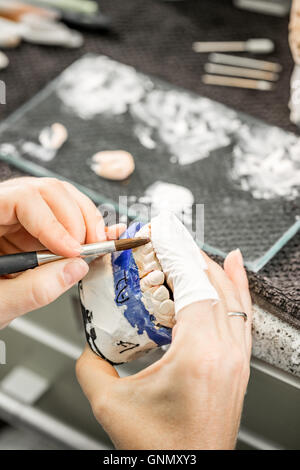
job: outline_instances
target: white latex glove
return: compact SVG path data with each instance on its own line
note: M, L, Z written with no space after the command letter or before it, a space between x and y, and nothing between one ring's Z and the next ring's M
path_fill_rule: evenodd
M206 300L220 300L217 292L210 282L205 272L207 265L201 253L199 248L188 231L175 215L168 211L164 211L151 220L151 238L154 250L165 274L167 282L173 292L175 304L175 315L185 307L196 302Z

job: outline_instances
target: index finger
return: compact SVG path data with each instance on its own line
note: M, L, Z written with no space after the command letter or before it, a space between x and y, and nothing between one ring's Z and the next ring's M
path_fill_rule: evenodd
M79 255L81 251L81 246L79 242L72 237L64 227L56 218L50 208L41 196L38 191L24 192L21 199L16 202L15 209L16 216L22 226L45 247L56 254L67 257L74 257Z

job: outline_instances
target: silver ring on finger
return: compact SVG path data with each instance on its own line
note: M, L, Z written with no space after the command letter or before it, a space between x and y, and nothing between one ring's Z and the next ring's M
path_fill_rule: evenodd
M228 312L228 316L231 317L240 317L244 319L244 321L247 321L247 314L244 312Z

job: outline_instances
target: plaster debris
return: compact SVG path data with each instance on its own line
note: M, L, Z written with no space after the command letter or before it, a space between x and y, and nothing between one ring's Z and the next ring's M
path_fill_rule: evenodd
M56 150L52 149L47 149L40 145L30 141L25 141L21 146L22 154L27 154L31 157L46 162L50 161L54 158L56 154Z
M39 136L39 140L42 146L46 149L53 150L59 150L66 141L68 137L68 133L66 127L59 123L55 123L50 126L45 128L40 132Z
M269 128L265 127L260 128L256 127L251 128L245 124L241 129L239 135L239 139L233 151L234 162L230 175L242 190L250 192L254 198L261 199L269 199L279 197L283 197L287 199L293 199L298 196L300 185L300 139L296 136L288 133L276 127Z
M255 199L269 199L281 197L290 200L299 195L299 138L282 130L243 116L221 104L203 97L198 97L180 89L171 89L161 82L154 83L150 78L138 72L134 68L114 61L104 56L87 56L74 64L60 76L57 93L64 104L77 116L83 119L92 119L99 114L105 114L111 118L116 115L126 115L121 118L128 121L132 131L143 147L149 151L154 150L171 165L190 165L212 156L223 159L223 149L227 148L226 152L232 154L232 159L226 154L226 161L232 162L232 167L225 170L230 184L248 193ZM292 120L298 121L298 106L292 108ZM297 101L297 89L292 102ZM156 198L151 192L156 183L151 186L150 195ZM93 166L94 171L105 171ZM299 81L296 75L294 82Z
M57 93L62 102L74 112L78 116L83 119L92 119L98 114L106 113L116 115L125 113L130 105L140 100L144 93L146 84L145 78L140 77L133 67L117 63L104 56L86 57L75 63L62 74L58 88Z
M194 197L191 191L187 188L179 185L158 181L157 181L146 189L144 196L147 198L151 207L151 217L153 217L161 211L166 210L170 211L176 214L183 223L187 226L192 226L192 207L194 203Z
M172 157L176 157L176 161L183 166L208 157L212 151L229 145L231 141L230 136L241 125L234 112L219 104L205 98L195 98L181 91L172 90L168 91L158 90L152 90L144 98L130 106L130 112L136 121L135 132L142 145L149 149L163 145L167 148Z

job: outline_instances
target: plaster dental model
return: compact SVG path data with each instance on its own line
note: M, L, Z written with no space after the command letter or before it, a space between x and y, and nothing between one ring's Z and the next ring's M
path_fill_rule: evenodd
M126 151L120 150L114 151L102 151L95 154L92 158L92 162L91 169L98 175L104 178L112 180L123 180L129 177L133 172L135 168L134 160L132 155Z
M207 266L199 249L190 234L172 212L161 212L158 216L154 217L149 224L143 226L139 223L132 224L122 237L149 236L152 241L144 246L98 258L91 263L89 272L80 284L79 288L87 340L92 350L101 357L114 364L119 364L133 360L150 350L171 343L172 328L175 324L178 311L191 303L203 300L218 300L218 294L210 283L205 272Z

